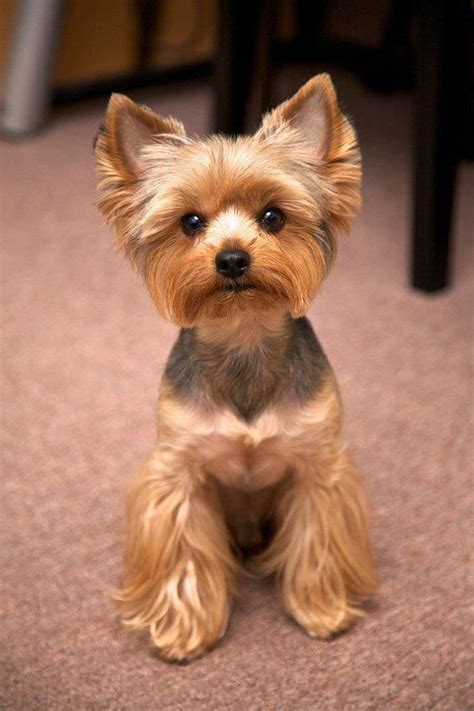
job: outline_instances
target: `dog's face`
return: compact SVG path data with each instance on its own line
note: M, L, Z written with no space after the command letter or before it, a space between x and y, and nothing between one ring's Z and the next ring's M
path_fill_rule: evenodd
M347 230L360 202L360 158L354 130L338 108L334 90L327 74L311 79L297 94L265 117L255 136L232 139L215 136L204 140L187 137L179 121L162 117L120 95L113 96L95 146L100 180L100 208L115 227L117 241L143 275L156 306L165 318L186 327L232 315L237 311L266 311L277 308L288 311L295 317L304 314L332 264L336 250L336 233Z

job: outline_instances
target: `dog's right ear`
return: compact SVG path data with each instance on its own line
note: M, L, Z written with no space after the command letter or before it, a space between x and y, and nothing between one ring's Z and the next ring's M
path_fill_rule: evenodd
M95 153L99 163L106 163L109 170L112 169L125 180L132 180L139 178L144 166L143 155L143 149L155 143L164 138L183 137L185 133L182 123L171 117L163 117L155 113L146 106L137 104L127 97L120 94L112 94L107 110L104 124L100 127L95 144Z

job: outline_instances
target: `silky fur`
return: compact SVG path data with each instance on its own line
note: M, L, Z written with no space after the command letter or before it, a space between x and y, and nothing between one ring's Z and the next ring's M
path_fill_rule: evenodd
M113 96L96 143L99 179L99 206L114 228L117 243L143 277L159 313L188 331L176 345L161 384L157 421L158 441L153 453L141 470L128 496L128 532L123 583L116 596L125 624L134 629L149 628L152 641L166 660L191 659L214 645L224 634L242 560L238 550L262 548L262 525L271 524L275 532L268 545L250 559L248 569L259 575L276 573L286 611L311 635L325 638L349 625L361 612L361 603L377 586L370 548L363 491L341 437L341 405L334 376L307 321L301 319L335 259L337 234L348 229L360 202L360 159L355 132L339 109L330 77L320 74L264 118L254 137L189 139L180 121L161 117L122 96ZM252 259L248 273L237 281L248 288L240 292L216 273L215 258L220 249L245 249ZM285 215L284 228L274 235L263 230L258 219L267 206L277 206ZM204 231L192 239L182 232L181 217L196 212L206 220ZM294 368L302 367L300 384Z

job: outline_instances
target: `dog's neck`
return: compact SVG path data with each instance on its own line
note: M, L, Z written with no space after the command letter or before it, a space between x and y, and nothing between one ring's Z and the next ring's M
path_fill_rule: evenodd
M179 396L190 402L211 403L220 407L231 406L245 419L249 421L272 403L283 397L303 402L312 397L326 376L329 365L307 319L292 319L288 313L252 315L247 314L224 322L205 324L182 330L168 361L165 374L167 381Z
M198 341L211 349L215 347L221 350L245 353L256 352L264 350L266 345L284 340L288 332L291 321L286 310L275 310L262 312L243 312L234 314L228 318L209 321L201 323L195 328Z
M248 313L248 312L236 315L228 319L201 324L193 330L195 341L193 358L200 376L200 389L208 393L213 401L223 400L232 404L245 419L250 419L273 399L286 372L285 358L290 338L294 328L294 322L286 312Z

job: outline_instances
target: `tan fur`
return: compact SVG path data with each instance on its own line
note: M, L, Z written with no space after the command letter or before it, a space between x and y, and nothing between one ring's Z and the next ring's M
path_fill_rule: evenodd
M217 642L225 629L229 608L229 597L235 583L236 561L231 554L230 539L224 525L224 514L233 532L242 526L242 511L222 496L222 488L213 486L213 480L254 498L257 506L249 511L247 522L270 513L276 524L276 534L269 547L250 566L256 574L278 573L285 608L311 635L326 637L344 628L360 613L360 602L377 588L369 545L363 492L341 438L339 397L332 376L323 391L306 407L295 411L288 403L257 418L251 425L243 422L231 412L194 410L170 397L165 383L158 408L158 445L129 496L129 534L126 560L127 582L117 599L129 627L150 627L154 643L170 658L192 657ZM269 505L261 493L279 482L283 484ZM196 592L188 601L188 586Z
M287 307L294 318L305 313L334 260L336 249L336 233L347 230L360 205L360 157L354 130L339 109L330 79L323 75L309 82L295 96L264 119L261 130L251 137L239 137L233 140L215 136L202 140L186 138L181 124L174 119L161 118L121 96L112 98L104 130L99 136L97 146L100 197L98 205L115 227L118 245L123 248L144 277L157 308L165 317L182 326L191 326L203 318L217 319L236 311L272 310L276 304ZM257 266L252 276L258 290L243 292L235 299L220 291L210 255L227 248L248 248ZM297 114L298 107L314 89L324 104L326 119L318 124L319 132L326 132L324 154L317 144L311 154L306 139L290 121L289 110ZM255 222L255 214L274 202L289 216L284 230L275 239L263 233ZM179 216L191 212L204 213L209 223L203 239L189 240L180 231ZM119 141L118 135L121 124L119 116L140 116L138 135ZM133 160L120 150L121 145L134 147L140 154ZM147 142L144 126L150 130Z
M374 571L368 532L366 507L362 488L347 450L341 439L341 416L339 402L334 389L336 384L330 382L327 389L307 412L299 414L306 418L304 434L296 435L293 444L300 443L301 451L293 450L291 480L280 494L275 503L276 534L270 545L254 563L254 569L261 574L277 573L286 610L294 617L309 634L324 638L347 627L357 617L361 615L360 603L378 587Z
M376 587L362 489L341 437L341 404L331 368L317 363L310 349L302 358L320 385L311 395L294 395L299 390L282 376L282 363L291 370L292 320L304 314L335 260L337 234L348 229L360 203L360 159L355 132L341 112L329 76L322 75L309 81L296 95L266 116L255 136L230 139L216 136L205 139L188 138L178 120L159 116L121 96L113 97L96 146L99 177L99 206L115 229L117 243L142 275L159 312L178 325L194 329L197 341L195 356L211 375L195 382L189 396L182 396L170 377L164 376L159 395L156 448L137 476L128 498L128 533L123 584L116 596L124 621L130 628L149 628L152 640L165 659L191 659L214 645L224 633L241 563L237 547L261 548L263 523L275 527L269 545L250 561L250 570L259 575L276 574L285 608L310 635L325 637L345 628L361 611L361 603ZM225 289L225 280L215 272L215 256L223 249L245 249L252 259L249 273L240 280L248 290ZM248 379L241 407L253 414L246 417L233 405L227 390L240 385L240 368L255 368L253 379ZM279 233L266 232L258 222L263 211L276 204L287 220ZM181 217L194 212L206 219L203 232L192 238L182 232ZM189 383L194 372L188 355Z
M128 518L128 535L123 586L116 596L125 624L130 628L148 628L153 642L166 658L179 660L193 657L215 644L225 632L230 608L230 594L233 590L236 564L231 554L224 521L212 491L189 466L184 470L177 469L174 459L166 449L158 450L143 468L135 485L129 495Z

